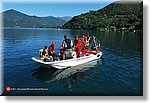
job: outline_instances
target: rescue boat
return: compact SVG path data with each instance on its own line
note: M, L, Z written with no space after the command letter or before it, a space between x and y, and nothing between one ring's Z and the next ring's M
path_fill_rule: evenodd
M85 56L78 58L74 58L66 60L57 61L49 62L44 62L44 61L39 59L38 57L36 58L37 57L32 57L31 59L36 62L40 64L41 66L46 68L53 67L58 69L62 69L71 67L75 66L89 62L99 59L100 59L101 55L102 57L102 52L100 52L96 54L89 53L87 56Z
M97 46L96 37L93 36L90 43L91 45L90 44L89 48L95 49L93 50L88 49L88 53L87 51L86 55L82 56L78 58L77 59L75 55L73 58L65 60L50 61L46 62L48 61L45 62L38 57L32 57L31 59L36 62L38 63L43 67L50 68L48 67L53 67L58 69L62 69L71 67L83 64L89 62L96 60L101 58L102 54L103 53L99 50L98 50Z

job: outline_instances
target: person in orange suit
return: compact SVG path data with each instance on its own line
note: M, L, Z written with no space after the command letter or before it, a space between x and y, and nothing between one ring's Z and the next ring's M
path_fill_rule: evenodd
M85 38L81 38L82 43L81 48L82 46L81 53L82 51L82 55L86 55L87 51L86 46L86 39Z
M49 56L52 56L54 60L55 56L55 52L54 51L55 43L53 41L52 43L49 47L49 54L48 52Z
M77 35L76 34L74 41L74 45L72 46L75 46L75 49L77 57L80 57L80 53L81 49L80 41Z
M63 58L63 56L62 58L64 49L63 45L60 45L60 56L62 61Z

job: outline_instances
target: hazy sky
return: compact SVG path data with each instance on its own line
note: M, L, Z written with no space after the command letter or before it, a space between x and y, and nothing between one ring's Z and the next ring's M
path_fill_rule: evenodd
M105 2L103 2L99 3L101 2L85 3L53 3L55 2L51 3L46 3L42 2L40 3L36 3L32 2L31 4L30 2L24 3L20 3L22 2L18 3L14 2L13 4L13 2L9 3L10 2L3 3L3 11L9 10L10 9L14 9L26 14L31 15L42 16L40 17L49 16L74 16L79 15L79 14L88 12L90 10L97 10L113 2L112 0Z

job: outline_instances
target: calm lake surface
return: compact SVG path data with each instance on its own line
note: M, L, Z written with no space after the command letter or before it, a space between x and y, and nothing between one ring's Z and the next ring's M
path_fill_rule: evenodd
M63 29L59 30L55 29L33 29L24 28L20 29L4 29L3 44L3 56L4 62L3 60L4 74L4 87L8 86L16 88L25 87L23 88L31 87L40 88L38 87L48 88L48 91L18 91L4 92L3 96L4 95L142 95L143 93L143 40L143 33L139 32L138 33L120 32L109 32L89 31L71 30ZM59 46L63 40L63 36L68 35L72 40L76 34L80 36L89 34L94 34L101 42L101 50L103 53L102 59L97 61L62 70L57 70L53 68L46 69L39 66L38 64L31 60L31 57L40 55L38 51L46 45L50 45L52 41L56 42L55 52L59 52Z

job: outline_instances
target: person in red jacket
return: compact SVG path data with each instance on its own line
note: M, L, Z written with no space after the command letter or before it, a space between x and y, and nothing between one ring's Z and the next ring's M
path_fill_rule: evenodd
M54 61L55 54L54 49L55 43L53 41L52 43L49 47L49 51L48 52L49 56L52 56Z
M86 55L87 51L86 46L86 41L85 37L83 38L81 38L81 43L82 41L81 48L82 55Z
M84 38L81 38L81 43L82 41L81 47L84 48L86 47L86 42Z
M77 35L76 34L74 41L74 45L72 46L75 46L75 49L77 57L80 57L80 53L81 49L80 41Z
M64 48L62 44L60 46L60 59L63 60L63 56Z

